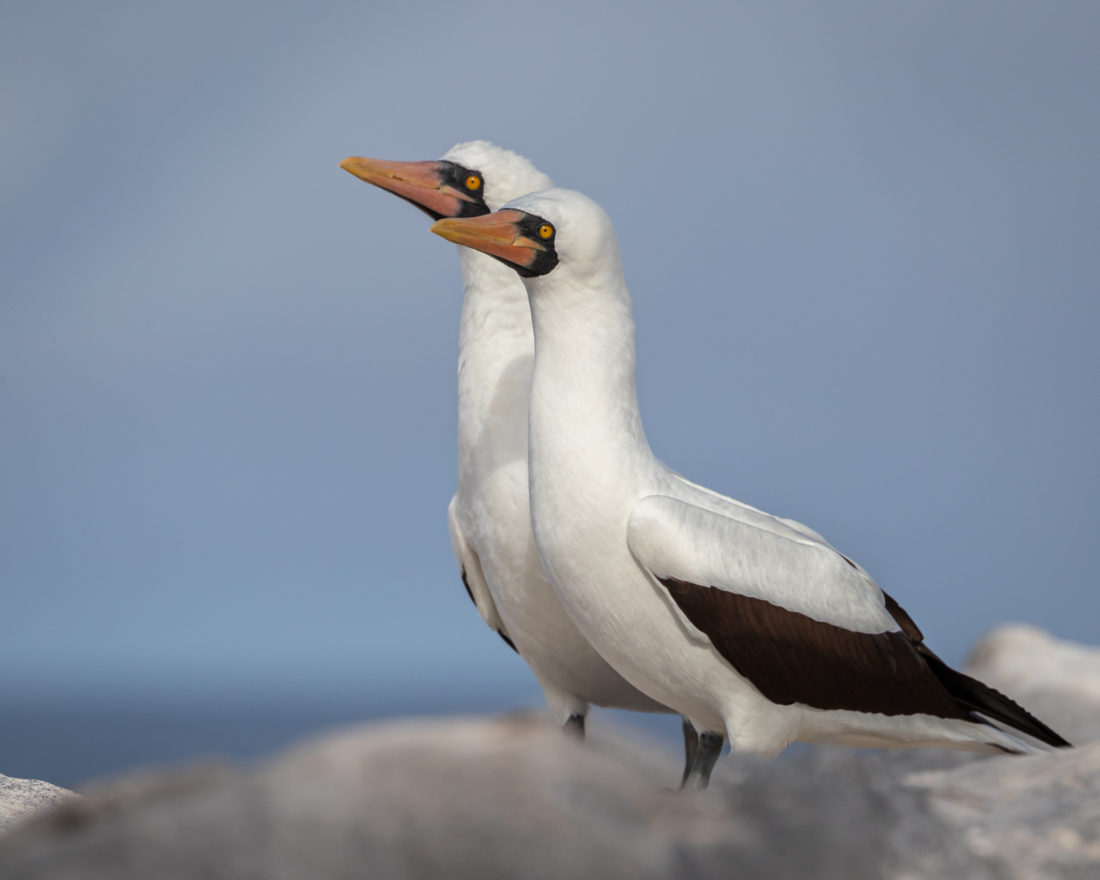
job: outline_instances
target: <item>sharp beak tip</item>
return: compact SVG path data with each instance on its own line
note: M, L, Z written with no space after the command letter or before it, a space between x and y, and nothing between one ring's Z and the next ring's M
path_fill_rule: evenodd
M453 222L451 218L442 218L431 225L430 231L435 234L449 240L448 232L453 228Z

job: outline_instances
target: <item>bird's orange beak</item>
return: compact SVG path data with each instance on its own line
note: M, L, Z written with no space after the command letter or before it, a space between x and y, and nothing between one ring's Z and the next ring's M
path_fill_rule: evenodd
M438 220L431 228L432 232L452 242L469 247L496 258L514 267L523 274L534 265L540 253L549 250L542 243L527 236L518 225L525 215L519 211L506 209L485 216L469 218L447 218Z
M468 205L477 204L476 198L448 183L445 175L446 165L439 161L409 162L395 162L359 157L350 157L340 162L340 167L362 180L389 191L422 209L435 219L457 216L469 211ZM487 209L481 208L482 214Z

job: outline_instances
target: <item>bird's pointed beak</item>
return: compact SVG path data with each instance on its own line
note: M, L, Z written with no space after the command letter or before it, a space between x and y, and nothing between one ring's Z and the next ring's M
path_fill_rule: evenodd
M447 218L439 220L430 228L432 232L452 242L472 248L502 261L524 274L534 265L540 254L548 250L543 244L525 235L518 225L525 215L519 211L505 209L485 216L470 218Z
M434 219L457 216L470 211L468 206L478 203L475 198L448 183L445 174L446 166L441 161L407 162L394 162L361 157L350 157L340 162L340 167L362 180L393 193L422 209Z

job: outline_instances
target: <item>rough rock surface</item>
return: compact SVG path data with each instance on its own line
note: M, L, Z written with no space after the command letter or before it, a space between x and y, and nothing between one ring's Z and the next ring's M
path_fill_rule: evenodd
M1071 706L1052 701L1051 726L1076 718L1079 748L1035 757L980 757L946 751L861 751L803 748L774 763L725 758L708 792L694 797L667 790L677 782L676 760L620 739L576 743L545 720L529 717L400 722L349 729L306 744L255 768L204 767L188 772L123 779L28 822L0 840L0 876L8 880L127 878L479 878L788 878L1090 878L1100 876L1100 742L1085 743L1097 734L1100 699L1089 703L1087 678L1095 674L1096 651L1052 643L1041 648L1078 657L1060 670L995 661L1006 637L995 634L976 655L986 679L1023 700L1044 688L1072 695Z
M69 798L78 797L75 793L43 781L14 778L0 774L0 833L26 818L51 808L61 801Z

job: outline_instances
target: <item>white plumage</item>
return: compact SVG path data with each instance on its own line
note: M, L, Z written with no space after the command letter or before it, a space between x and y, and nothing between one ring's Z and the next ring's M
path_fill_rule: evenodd
M582 725L590 704L649 712L670 711L628 683L595 651L566 614L540 564L532 536L528 495L527 438L528 404L533 363L533 336L526 292L515 272L483 254L459 247L463 292L458 368L458 487L448 509L452 547L473 601L487 625L502 635L528 663L558 721ZM520 195L550 186L550 180L523 157L482 140L455 145L436 163L380 163L375 160L349 159L342 164L352 173L396 193L437 215L464 208L480 198L491 211ZM471 172L481 177L480 185L466 193L461 184Z
M632 684L686 716L711 742L695 773L695 784L705 785L723 735L735 750L774 756L793 740L863 745L936 745L979 750L1027 751L1033 747L1019 732L1059 746L1065 741L1003 696L948 668L924 646L919 630L864 572L806 526L775 517L686 481L654 458L644 435L636 398L633 322L613 227L600 207L579 193L553 189L515 200L496 216L438 222L432 231L472 247L481 247L524 273L533 318L535 358L530 408L530 468L532 516L538 553L568 614L593 646ZM1011 732L987 724L990 715Z

